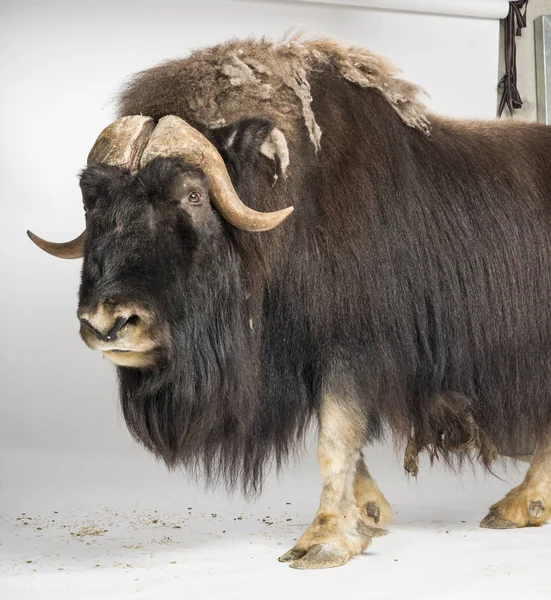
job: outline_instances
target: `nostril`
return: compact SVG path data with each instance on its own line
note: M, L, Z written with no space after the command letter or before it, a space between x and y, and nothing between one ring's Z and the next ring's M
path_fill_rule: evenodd
M126 324L131 325L135 325L140 321L140 317L137 315L132 315L127 319Z
M107 342L115 341L123 328L127 325L136 325L140 319L137 315L131 315L130 317L122 316L117 317L115 321L110 328L106 332L104 326L100 327L103 331L99 329L87 319L83 317L80 318L80 321L83 326L91 331L96 337L102 341Z
M106 337L108 341L112 341L116 339L120 331L124 326L128 324L133 317L124 317L120 316L122 317L117 317L114 324L108 332L107 331Z

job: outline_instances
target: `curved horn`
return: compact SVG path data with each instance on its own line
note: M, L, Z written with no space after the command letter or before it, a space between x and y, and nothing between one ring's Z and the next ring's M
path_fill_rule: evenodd
M86 236L86 230L81 233L78 237L70 241L62 243L51 242L43 239L28 230L27 233L28 237L40 248L47 253L58 258L71 259L82 258L84 250L84 243Z
M206 137L179 117L169 115L160 119L142 155L141 162L142 167L149 161L158 156L180 156L188 163L201 169L208 178L213 197L213 201L222 216L233 225L243 230L257 232L270 230L276 227L294 211L293 206L274 212L264 213L256 211L246 206L240 199L232 184L223 159L217 150Z
M109 125L101 132L88 156L87 165L106 164L136 170L138 166L143 151L147 144L155 126L153 121L150 117L136 116L127 116L119 119ZM83 258L86 230L72 241L61 243L49 242L27 230L27 235L37 246L49 254L59 258L70 259Z
M87 158L87 165L105 164L134 170L138 169L142 154L155 128L155 124L152 118L138 115L121 117L109 125L100 133Z

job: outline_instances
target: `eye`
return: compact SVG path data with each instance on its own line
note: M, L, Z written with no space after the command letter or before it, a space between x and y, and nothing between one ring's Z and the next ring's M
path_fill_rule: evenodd
M201 200L201 195L197 192L193 192L188 195L188 201L195 204L199 203Z

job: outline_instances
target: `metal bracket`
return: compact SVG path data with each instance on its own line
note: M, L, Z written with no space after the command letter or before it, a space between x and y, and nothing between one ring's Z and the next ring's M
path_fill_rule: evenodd
M549 125L551 125L551 15L545 15L535 20L535 39L536 61L537 113L539 122Z

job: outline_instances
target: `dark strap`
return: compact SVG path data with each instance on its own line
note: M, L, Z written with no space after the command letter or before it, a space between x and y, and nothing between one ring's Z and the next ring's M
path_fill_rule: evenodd
M503 90L501 99L498 110L498 115L501 116L506 105L511 115L515 109L521 108L523 103L518 90L517 84L516 46L515 35L520 37L522 28L526 27L526 9L529 0L517 0L509 2L509 13L505 20L505 73L499 83L499 88ZM524 13L521 12L524 7Z

